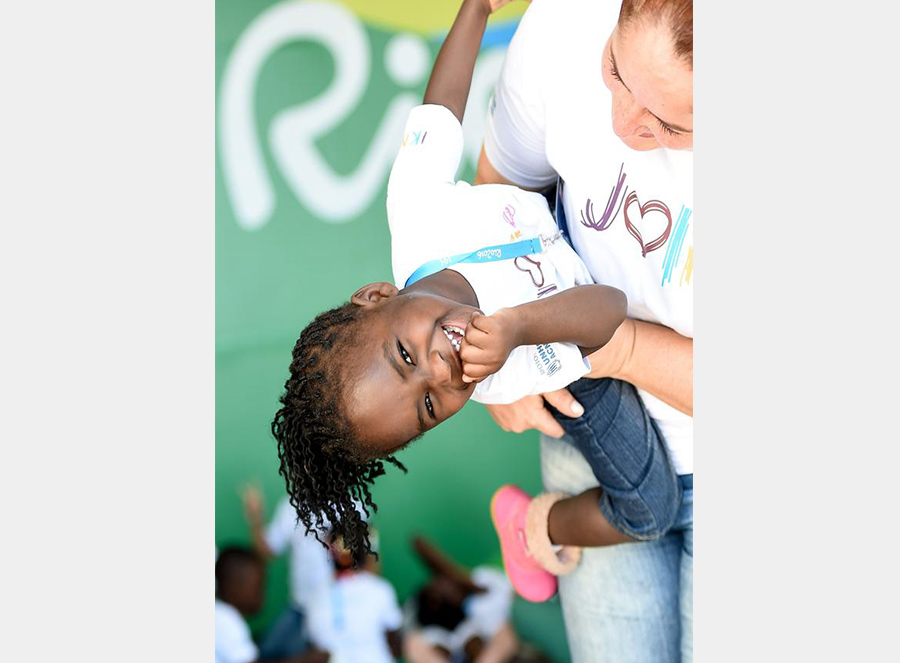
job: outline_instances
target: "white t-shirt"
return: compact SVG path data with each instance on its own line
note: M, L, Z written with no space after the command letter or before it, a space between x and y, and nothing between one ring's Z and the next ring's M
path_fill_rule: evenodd
M631 150L614 134L611 122L611 93L602 81L602 48L616 24L620 3L609 0L534 0L524 15L508 49L505 64L488 112L484 142L485 154L500 174L521 186L540 187L554 183L558 174L564 180L563 201L573 244L596 282L620 288L628 297L628 316L668 326L684 336L693 337L693 152L662 149L642 152ZM678 474L693 472L693 419L640 389L641 397L662 431Z
M249 627L239 611L231 605L216 598L215 605L215 663L249 663L258 659L258 650L252 639Z
M290 591L291 598L297 607L303 609L318 591L329 586L333 578L333 568L328 550L311 534L306 534L302 523L297 528L297 514L286 496L279 503L274 514L265 531L265 539L269 549L278 556L290 549L289 565Z
M392 241L392 266L396 286L402 289L411 273L430 260L540 236L552 237L558 229L544 197L509 185L474 186L454 180L463 150L463 131L457 118L445 106L427 105L414 108L409 114L402 146L391 172L387 196L387 209ZM515 306L553 295L577 285L594 283L585 265L568 244L559 238L542 253L485 263L457 263L451 267L466 278L477 295L480 308L487 316L502 308ZM560 342L516 347L501 370L477 384L471 399L484 403L512 403L525 396L560 389L584 376L591 367L575 344Z
M359 571L338 577L329 588L320 592L310 606L309 617L309 636L315 646L331 653L330 663L390 663L394 661L387 642L386 633L400 628L402 624L402 615L394 589L388 581L367 571Z
M437 626L419 626L414 613L414 601L409 604L410 609L407 621L409 628L417 630L423 639L433 646L440 646L448 650L452 654L463 651L466 642L476 636L487 642L497 634L503 625L510 622L513 598L513 588L503 571L485 566L479 566L472 571L471 578L473 583L487 590L485 593L472 595L464 603L465 618L453 631Z

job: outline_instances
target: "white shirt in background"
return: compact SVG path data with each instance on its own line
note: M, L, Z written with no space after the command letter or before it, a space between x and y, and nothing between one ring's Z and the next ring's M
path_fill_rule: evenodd
M249 627L240 612L231 605L216 598L215 605L215 663L249 663L258 659L259 653L257 648L252 639Z
M513 598L513 588L503 571L485 566L479 566L472 571L471 578L473 583L487 590L485 593L472 595L464 602L463 609L465 618L452 632L442 627L432 625L422 626L418 624L412 609L408 616L408 627L416 630L424 640L433 646L440 646L452 653L462 652L467 641L474 637L479 637L486 643L495 637L503 625L510 622ZM415 607L411 602L410 609Z
M404 140L391 172L387 196L387 211L391 233L393 274L397 288L403 288L409 276L424 263L443 257L541 236L552 237L558 228L542 195L505 185L472 186L455 180L463 148L462 125L444 105L426 105L413 108L407 121ZM476 292L480 309L486 314L553 295L577 285L594 283L585 265L567 243L560 238L542 253L485 263L455 263L451 268L464 276ZM591 369L578 347L570 342L520 346L512 352L501 370L477 384L471 399L483 403L511 403L527 395L557 390L583 377Z
M297 528L297 516L287 497L279 501L274 514L266 529L264 536L269 549L277 556L290 549L289 565L290 597L295 606L303 610L314 595L331 584L333 577L333 567L328 550L311 534L306 534L302 522Z
M504 66L491 102L485 127L484 149L490 162L503 177L525 187L540 188L554 183L558 174L564 181L563 201L573 244L597 283L615 286L627 295L629 317L665 325L685 336L693 338L693 152L662 149L640 152L629 149L613 132L611 120L611 94L602 81L603 48L616 23L620 4L611 0L534 0L524 15L508 49ZM693 472L693 419L640 389L639 393L661 430L678 474Z
M388 581L367 571L359 571L338 577L328 589L322 590L310 607L309 618L309 631L311 640L315 646L331 653L330 663L391 663L395 660L391 654L386 637L387 632L399 629L402 624L402 615L394 589Z

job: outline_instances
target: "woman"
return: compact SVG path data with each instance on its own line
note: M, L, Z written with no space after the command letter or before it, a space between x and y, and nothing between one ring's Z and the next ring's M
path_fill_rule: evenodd
M575 247L598 282L619 287L629 296L629 318L603 350L591 356L592 377L614 377L635 384L666 440L667 448L686 491L678 524L663 540L587 550L576 573L560 578L560 594L574 663L602 661L690 661L692 657L692 345L693 323L692 290L693 245L692 190L692 0L625 0L620 8L611 0L533 0L514 37L489 112L476 183L509 183L540 190L558 182L556 205ZM542 431L542 468L546 490L577 493L596 483L584 459L560 438L563 432L537 396L508 406L489 406L492 416L504 429L519 432L533 427ZM543 396L561 412L579 416L581 408L565 390Z

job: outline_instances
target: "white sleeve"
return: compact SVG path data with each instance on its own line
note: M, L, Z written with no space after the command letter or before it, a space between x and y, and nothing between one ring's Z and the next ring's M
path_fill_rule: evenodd
M547 34L554 17L551 1L534 0L523 16L508 48L503 68L490 104L484 131L484 148L486 156L494 168L509 181L524 188L541 188L553 183L558 177L546 158L545 95L553 92L553 77L549 67L554 60L552 46Z
M334 622L332 598L331 593L332 587L320 587L310 599L307 604L308 631L310 640L317 648L330 652L334 650L338 643L338 637L333 626Z
M286 497L280 501L272 519L266 529L264 536L267 545L274 555L280 555L286 550L291 541L297 522L297 514Z
M385 631L394 631L400 629L403 623L403 615L393 586L388 581L383 581L382 588L382 601L381 618Z
M249 628L245 621L238 615L236 610L221 609L217 607L215 615L215 651L217 661L224 663L250 663L258 659L258 649L252 640Z
M451 111L444 106L429 104L413 108L408 117L400 149L391 171L387 193L388 210L390 214L393 199L428 184L454 183L463 151L463 133L461 125Z

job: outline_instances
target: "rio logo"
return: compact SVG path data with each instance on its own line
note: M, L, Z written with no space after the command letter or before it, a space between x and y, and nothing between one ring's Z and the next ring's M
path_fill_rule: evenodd
M373 47L363 22L351 10L339 4L317 0L284 0L264 10L241 33L227 59L219 87L218 110L218 155L228 198L238 225L249 232L264 227L272 217L276 204L272 175L268 172L261 137L266 135L273 162L293 196L318 219L327 223L344 223L359 217L383 192L390 168L395 158L409 111L421 102L421 88L426 80L437 45L419 34L396 32L385 45L383 66L391 83L400 87L381 115L370 115L371 126L366 128L362 153L351 168L336 169L322 154L317 145L366 104L366 92L373 78ZM314 42L328 51L334 63L332 80L313 98L274 113L269 127L260 127L256 115L258 78L272 55L286 45L297 41ZM472 164L476 163L483 135L484 116L506 52L506 43L498 43L481 51L475 69L463 128L465 142L464 157ZM295 72L299 76L319 76L319 72L312 68Z

